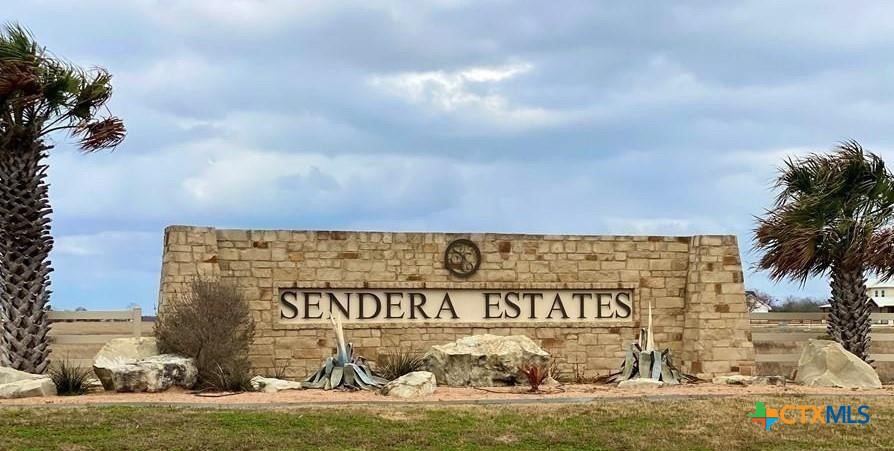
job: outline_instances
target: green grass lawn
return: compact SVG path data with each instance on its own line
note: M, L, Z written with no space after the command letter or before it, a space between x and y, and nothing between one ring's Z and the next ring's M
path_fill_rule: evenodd
M382 407L269 409L263 410L138 407L0 408L0 450L47 449L86 450L155 449L218 449L222 450L289 449L509 449L616 449L620 450L665 449L786 449L894 449L894 397L838 397L734 398L703 400L617 401L584 405L548 405L452 407ZM754 401L764 401L769 408L789 404L827 404L870 405L871 420L867 425L775 424L770 432L747 420L747 414L754 411Z

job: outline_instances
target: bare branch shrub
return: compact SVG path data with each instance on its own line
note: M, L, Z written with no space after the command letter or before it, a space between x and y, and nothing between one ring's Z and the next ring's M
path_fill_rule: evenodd
M284 362L281 364L275 364L272 370L267 372L265 377L271 378L282 379L286 379L289 367L288 362Z
M198 371L197 388L210 390L231 391L242 391L250 389L250 366L248 360L248 350L254 335L254 322L247 302L233 285L215 279L197 278L191 282L188 291L181 295L177 301L165 304L159 312L155 328L155 335L161 352L183 355L195 359Z
M548 367L548 377L549 377L558 382L566 382L566 376L561 369L561 363L566 360L564 356L557 350L548 351L550 356Z
M599 378L589 377L586 376L586 364L577 362L576 363L572 363L573 367L573 372L571 380L574 384L590 384L595 382Z

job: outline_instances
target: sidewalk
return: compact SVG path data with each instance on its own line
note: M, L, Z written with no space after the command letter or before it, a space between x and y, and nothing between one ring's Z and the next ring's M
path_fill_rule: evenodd
M276 393L243 393L221 396L196 395L186 391L174 390L161 393L114 393L96 392L81 396L65 396L0 400L0 408L11 407L159 406L170 407L246 409L263 409L384 406L451 406L474 405L561 405L606 402L622 402L638 400L659 401L765 396L800 396L823 397L862 396L882 397L894 395L894 385L875 390L857 390L789 385L785 386L739 386L704 383L651 389L627 390L608 385L567 385L543 394L527 394L522 387L508 387L481 389L469 388L439 387L434 394L410 400L386 397L374 392L354 392L311 390L295 390Z

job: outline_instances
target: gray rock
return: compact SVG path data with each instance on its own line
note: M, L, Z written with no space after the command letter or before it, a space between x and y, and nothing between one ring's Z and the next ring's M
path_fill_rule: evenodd
M785 378L781 376L755 376L733 375L727 376L720 376L713 378L712 382L715 384L724 385L741 385L745 386L756 385L776 385L785 386Z
M57 394L55 385L48 375L27 373L6 367L0 367L0 399L8 399L29 397L54 396Z
M663 386L665 382L654 380L650 378L635 378L631 379L622 381L618 384L618 388L627 389L646 389L659 388Z
M48 376L44 378L24 380L0 384L0 399L7 399L31 397L55 396L57 393L56 386Z
M89 378L85 383L88 391L103 391L104 388L100 380L96 378Z
M405 398L411 398L428 395L434 393L436 386L436 378L431 372L425 371L416 371L404 375L386 384L380 392L384 395Z
M825 340L809 340L808 344L804 346L798 364L795 381L803 385L851 388L881 388L881 383L877 373L871 366L846 350L837 342Z
M485 334L465 337L451 343L432 347L424 357L425 367L436 376L437 385L456 386L473 386L480 387L513 385L526 379L518 370L522 364L534 364L547 365L550 355L529 338L521 335L511 336L500 336Z
M0 367L0 384L15 382L26 380L41 379L49 377L43 374L33 374L17 370L7 367Z
M256 391L269 393L273 393L285 390L298 390L302 389L301 383L297 382L274 378L270 378L259 376L255 376L250 381L252 388Z
M144 358L159 354L156 339L149 337L135 338L123 338L113 339L107 342L94 357L94 363L93 368L95 374L106 390L114 390L115 388L112 382L112 377L110 368L133 363Z
M107 367L111 389L118 392L157 392L166 390L174 385L185 388L191 388L196 382L198 372L193 359L170 354L164 354L145 358L132 363L113 365Z

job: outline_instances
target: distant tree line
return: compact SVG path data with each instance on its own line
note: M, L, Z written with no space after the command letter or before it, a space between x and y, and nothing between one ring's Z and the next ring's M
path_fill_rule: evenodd
M754 311L762 304L767 305L775 312L820 312L820 306L829 302L824 299L812 297L801 297L790 295L783 299L776 298L768 293L758 290L749 290L751 296L746 297L749 311Z

